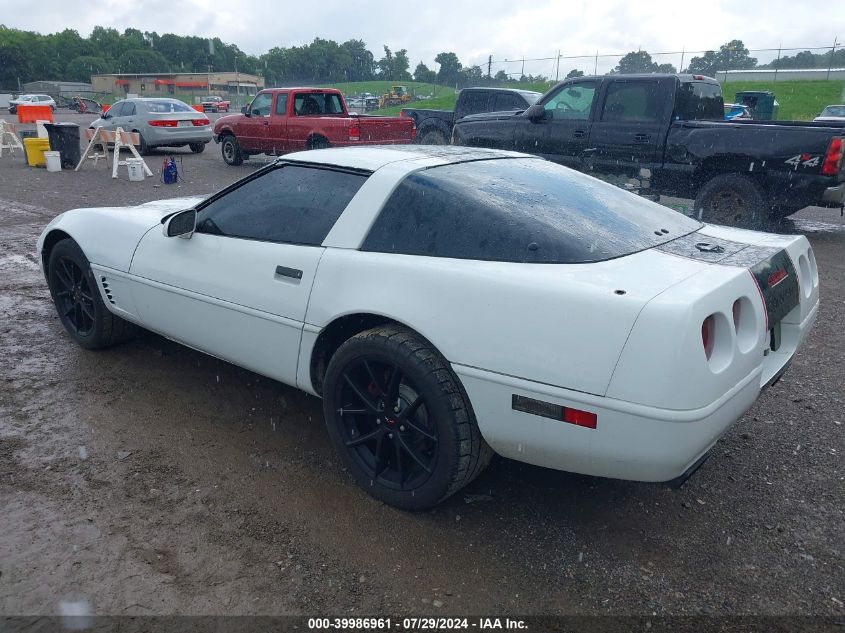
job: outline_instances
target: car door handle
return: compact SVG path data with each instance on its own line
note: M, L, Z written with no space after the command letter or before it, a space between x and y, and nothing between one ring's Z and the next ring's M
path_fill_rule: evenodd
M634 143L647 143L651 140L651 135L642 133L634 135Z
M573 137L577 139L581 139L586 137L586 132L581 130L577 130L573 132Z
M298 269L291 268L280 265L276 267L275 272L276 275L288 277L296 279L302 279L303 271Z
M262 121L263 125L269 125L269 120L266 120L266 119Z

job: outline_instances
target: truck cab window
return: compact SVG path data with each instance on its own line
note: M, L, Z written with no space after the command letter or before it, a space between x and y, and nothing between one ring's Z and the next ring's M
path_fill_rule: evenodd
M275 114L281 116L287 115L286 114L288 95L286 94L277 94L276 101Z
M601 118L602 121L619 121L656 122L661 119L661 110L663 106L658 89L658 84L654 81L620 81L610 83L607 89L607 93Z
M545 117L549 119L588 120L595 95L596 86L594 82L563 85L560 90L544 103Z
M272 101L272 94L268 93L262 93L257 95L250 106L250 111L253 116L266 116L270 114L271 103Z

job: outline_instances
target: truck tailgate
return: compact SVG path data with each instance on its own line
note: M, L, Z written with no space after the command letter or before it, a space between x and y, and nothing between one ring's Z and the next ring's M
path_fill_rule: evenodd
M411 143L415 137L415 125L413 119L402 117L357 117L360 127L360 142L369 144L390 143Z

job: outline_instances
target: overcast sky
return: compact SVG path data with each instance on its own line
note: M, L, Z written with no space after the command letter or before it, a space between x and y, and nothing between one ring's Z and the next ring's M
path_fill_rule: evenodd
M363 39L378 60L383 54L383 43L395 50L408 49L412 72L419 60L434 68L433 58L440 51L454 51L464 65L485 65L490 54L494 61L554 56L559 49L562 55L595 55L596 51L618 54L641 48L650 52L712 49L731 39L742 39L749 48L830 46L836 36L845 41L845 2L834 0L829 2L796 0L673 0L605 1L517 0L384 2L371 3L360 0L319 0L312 2L233 0L100 0L92 1L42 0L34 12L27 3L3 0L0 21L7 26L44 33L73 28L86 37L96 25L184 35L217 36L251 54L260 54L275 46L301 45L319 37L339 41ZM525 73L555 75L555 61L525 62ZM593 72L594 59L562 59L561 76L573 67ZM498 64L492 69L520 73L522 64ZM599 59L599 72L616 65L616 59ZM680 65L680 54L654 60ZM756 54L762 62L776 56L777 52Z

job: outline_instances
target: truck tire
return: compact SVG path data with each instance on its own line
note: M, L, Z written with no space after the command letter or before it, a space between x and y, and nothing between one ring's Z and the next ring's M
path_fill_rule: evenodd
M240 166L243 162L243 158L239 143L234 135L230 134L226 134L221 141L221 153L224 160L228 165L235 166Z
M714 177L700 189L694 204L694 216L701 221L716 224L761 230L768 224L769 205L761 189L755 181L739 174L722 174Z
M318 149L324 149L330 147L328 140L321 136L314 136L309 138L307 144L307 149L311 150Z
M426 145L445 145L449 144L449 139L441 130L435 129L429 129L421 135L417 137L417 144Z

